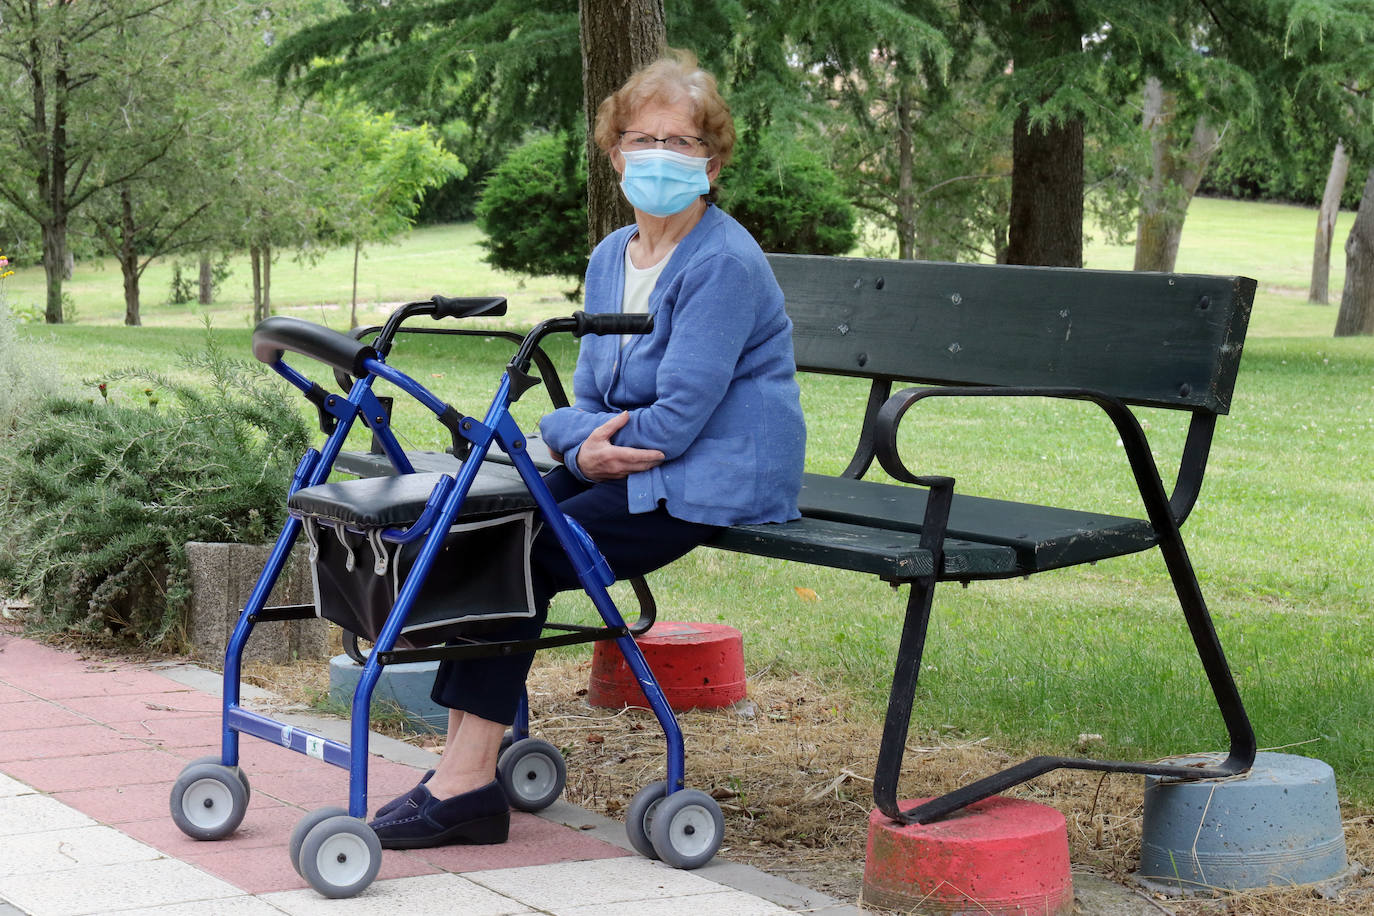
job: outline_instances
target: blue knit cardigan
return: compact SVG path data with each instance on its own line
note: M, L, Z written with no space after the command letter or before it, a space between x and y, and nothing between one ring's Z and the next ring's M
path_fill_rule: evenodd
M661 466L631 475L627 481L630 512L651 512L662 502L673 517L714 526L785 521L796 518L806 440L791 340L792 325L783 308L783 296L760 247L739 223L713 205L678 245L650 295L649 309L656 322L650 335L631 336L622 348L619 335L583 337L573 381L574 403L542 418L540 435L578 477L577 453L590 432L618 412L630 411L630 420L613 438L614 444L662 450L666 457ZM625 249L637 229L632 225L613 232L593 252L585 278L587 312L620 312L624 287Z

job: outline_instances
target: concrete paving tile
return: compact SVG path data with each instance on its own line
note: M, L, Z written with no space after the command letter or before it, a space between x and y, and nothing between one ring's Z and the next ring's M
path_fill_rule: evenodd
M550 910L550 916L783 916L793 911L742 892L725 889L717 893L662 899L629 901L612 904L593 902L583 906Z
M61 882L48 875L25 875L0 878L0 896L34 916L83 916L113 912L112 900L126 908L182 904L189 912L195 902L243 895L241 890L188 864L165 858L147 861L72 869L63 873Z
M554 863L623 857L630 855L627 851L528 813L512 812L510 839L505 844L481 846L467 846L459 845L417 850L412 853L448 871L462 873Z
M6 772L41 791L58 792L89 788L156 783L170 788L186 762L171 754L143 746L140 749L16 761L3 764ZM124 747L141 747L126 737Z
M6 680L15 681L20 675L34 672L47 673L57 669L83 670L86 664L76 655L66 651L56 650L29 639L0 634L0 667Z
M96 823L85 815L45 795L39 794L9 796L0 800L0 836L20 835L29 833L92 826Z
M80 670L54 673L46 669L36 676L20 679L7 676L7 680L38 696L50 699L61 699L98 696L118 696L158 694L167 691L171 682L166 678L146 671L119 666L106 666L93 664L82 666Z
M264 799L255 794L251 800L243 821L233 835L217 841L204 841L193 839L182 832L171 819L166 798L161 815L145 820L121 823L118 829L174 857L179 858L216 851L219 847L231 844L237 849L268 847L286 848L292 830L305 813L302 809L282 805L274 800Z
M242 848L231 840L201 846L207 851L181 856L185 861L257 895L310 887L295 870L290 860L287 839L283 838L282 843L254 848ZM437 874L438 870L416 857L384 854L377 880L383 880Z
M0 799L17 795L34 794L34 789L26 784L19 781L8 776L0 772Z
M244 896L197 901L193 904L177 903L161 906L119 910L119 916L282 916L282 911L268 903L255 897L244 895ZM5 916L1 910L0 916Z
M160 817L168 817L171 783L148 783L128 786L106 786L53 793L53 797L102 823L114 825Z
M0 743L0 763L41 759L79 754L83 755L102 754L139 747L140 743L129 737L105 726L91 723L60 728L38 728L6 732L4 741Z
M134 739L171 751L179 752L185 748L198 748L215 742L221 735L221 716L209 714L166 714L148 713L144 719L109 723L112 728Z
M440 874L396 880L378 880L362 893L353 898L329 900L310 890L265 895L263 899L292 916L349 916L353 914L372 914L384 909L412 916L514 916L531 912L527 907L455 875Z
M27 692L0 679L0 705L3 705L16 702L29 701L35 699L33 695ZM4 715L4 710L0 710L0 717Z
M254 792L260 792L283 801L309 810L326 805L347 806L349 801L349 773L341 768L302 756L298 755L306 767L289 772L250 774Z
M39 729L51 729L92 724L89 719L47 700L30 699L25 701L9 703L0 708L0 734Z
M551 913L596 903L609 904L636 901L650 901L685 896L708 895L721 891L721 886L686 871L674 869L661 863L637 857L629 857L466 873L465 877L492 890L518 900L534 909Z
M0 878L29 874L50 874L75 868L151 860L162 856L159 851L110 827L95 825L82 827L0 836Z
M164 679L167 688L163 692L140 694L132 697L128 695L67 697L59 700L64 707L99 722L113 724L146 719L153 715L198 715L219 714L222 702L218 698L184 688Z

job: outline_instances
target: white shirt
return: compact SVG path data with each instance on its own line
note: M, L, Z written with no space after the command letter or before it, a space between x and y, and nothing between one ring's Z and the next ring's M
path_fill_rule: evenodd
M625 285L622 303L622 314L647 314L649 310L649 298L655 285L671 256L671 251L655 264L647 268L640 269L634 265L627 246L625 257ZM632 335L621 335L621 346L625 345Z

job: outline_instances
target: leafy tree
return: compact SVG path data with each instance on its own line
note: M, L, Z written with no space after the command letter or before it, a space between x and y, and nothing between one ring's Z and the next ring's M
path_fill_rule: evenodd
M0 171L0 198L35 224L41 232L47 286L46 321L61 322L63 273L69 250L68 233L74 216L94 195L130 183L165 157L196 114L192 107L178 108L179 93L165 94L169 80L178 80L182 88L195 82L199 57L215 41L220 24L233 18L232 8L218 0L169 3L164 0L58 0L40 3L0 0L0 146L9 151L6 168Z
M355 106L334 105L323 114L332 127L325 152L328 175L334 179L324 191L331 200L325 210L329 236L353 245L354 255L350 327L356 326L358 260L365 244L388 241L413 226L424 190L464 171L457 157L442 148L433 130L426 125L411 129L399 124L393 113L375 114Z
M587 175L583 142L569 133L542 135L512 150L509 156L490 174L477 208L478 223L485 233L486 261L499 269L539 276L566 277L577 285L568 295L569 299L578 297L587 263L586 240Z
M509 0L396 0L386 3L356 3L349 13L294 33L271 51L262 67L283 85L292 80L308 94L346 90L387 109L397 93L406 93L434 114L436 123L461 117L484 145L474 159L493 161L493 152L508 149L533 130L572 131L589 124L601 99L625 80L634 69L659 55L664 45L662 0L556 0L538 5ZM592 243L628 219L609 165L593 155L595 173L589 187L588 229Z

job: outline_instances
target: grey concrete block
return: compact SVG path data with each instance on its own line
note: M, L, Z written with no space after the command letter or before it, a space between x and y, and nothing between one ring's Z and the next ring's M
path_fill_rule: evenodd
M229 638L271 552L270 546L189 541L186 547L192 587L189 635L193 649L200 657L208 659L223 658ZM327 622L316 617L304 620L265 622L256 624L245 648L244 660L279 663L299 658L327 658L330 654ZM268 606L313 605L313 589L308 557L304 550L292 553L267 602Z

